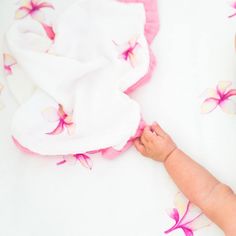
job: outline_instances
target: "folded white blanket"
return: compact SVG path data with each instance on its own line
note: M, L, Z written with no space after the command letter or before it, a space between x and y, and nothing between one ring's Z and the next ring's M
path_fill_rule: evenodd
M101 0L96 2L84 1L77 1L54 19L53 26L55 37L50 39L39 21L34 20L30 15L21 20L16 20L8 32L6 37L8 49L18 63L14 68L14 76L25 83L19 85L27 89L17 97L22 102L13 119L12 128L12 135L21 145L35 153L43 155L66 155L82 153L112 147L118 150L122 149L129 139L134 136L139 126L141 118L139 105L123 92L134 84L147 73L149 67L150 59L148 44L144 35L145 15L143 4L127 4L119 2L110 2Z

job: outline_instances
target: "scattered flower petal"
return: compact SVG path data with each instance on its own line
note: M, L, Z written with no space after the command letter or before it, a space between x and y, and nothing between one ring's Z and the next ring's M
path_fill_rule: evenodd
M24 18L28 15L31 15L33 18L37 15L34 15L35 13L40 11L44 8L49 8L54 9L53 5L46 2L42 2L39 0L30 0L22 2L21 1L22 6L17 9L15 16L16 19L20 19ZM38 17L34 18L37 19L37 18Z
M229 99L228 99L226 100L225 100L220 103L220 107L221 107L223 111L229 114L236 114L236 103L233 101Z
M69 135L73 135L75 132L75 126L72 120L72 115L69 115L64 112L62 105L59 104L58 110L57 110L53 107L49 107L44 109L42 112L42 114L45 119L50 122L58 122L58 123L55 129L50 132L49 132L45 134L52 135L56 135L61 134L64 130L66 128Z
M218 99L214 98L207 98L203 103L201 107L201 113L208 113L212 111L217 107L218 103Z
M175 208L171 211L169 215L175 222L174 226L164 232L167 234L179 229L180 229L184 232L185 236L194 236L194 231L210 225L209 221L198 208L186 199L182 194L178 193L176 196L175 203Z
M30 16L35 20L39 22L40 22L46 33L48 37L52 40L54 40L55 36L55 32L53 30L52 26L48 25L44 23L45 19L45 17L43 9L47 8L52 9L54 9L54 6L51 4L47 2L43 2L40 0L30 0L22 2L21 1L22 6L17 9L15 15L15 19L22 19L26 17L26 16Z
M92 161L90 157L84 154L76 154L74 155L77 160L79 160L82 165L87 168L91 170L92 168Z
M133 38L126 43L124 44L118 45L114 40L113 42L117 47L120 53L119 58L125 60L125 61L129 61L132 67L135 67L137 63L136 52L140 45L138 42L138 37L134 38Z
M55 33L52 26L50 26L44 23L41 23L49 39L54 40L55 38Z
M232 87L232 82L230 81L220 81L216 87L216 89L208 89L207 97L202 104L201 108L201 112L204 114L211 112L218 106L225 112L229 114L236 114L236 104L231 98L236 95L236 89L230 89L231 85Z
M3 55L3 60L4 70L6 74L7 75L11 75L12 73L12 67L17 64L16 60L9 54L5 53Z
M58 162L57 165L62 165L66 163L66 160L64 158L63 160Z

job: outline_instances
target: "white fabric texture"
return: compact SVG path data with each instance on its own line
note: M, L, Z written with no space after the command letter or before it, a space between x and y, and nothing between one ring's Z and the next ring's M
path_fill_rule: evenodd
M17 61L18 65L14 76L22 77L22 73L27 74L26 92L18 95L18 100L23 102L13 118L12 129L12 134L20 144L32 151L44 155L63 155L80 153L110 147L122 148L130 137L136 133L140 120L140 109L138 104L122 92L128 88L142 77L147 72L149 64L149 55L148 46L144 34L145 14L143 4L127 4L116 2L98 1L100 2L78 1L65 10L64 13L54 19L53 28L56 34L54 42L48 39L39 22L27 18L15 22L7 33L7 45L11 53ZM48 135L56 126L56 122L49 122L43 115L44 110L50 108L58 109L58 104L62 105L66 113L72 115L75 126L75 131L71 136L65 130L58 135ZM136 38L139 45L136 54L136 63L133 67L128 61L119 58L119 45L129 42L132 38Z

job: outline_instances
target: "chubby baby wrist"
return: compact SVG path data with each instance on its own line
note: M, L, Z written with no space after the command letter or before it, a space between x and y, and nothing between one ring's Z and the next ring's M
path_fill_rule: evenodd
M174 157L175 155L179 150L177 146L175 146L168 154L164 159L163 162L164 164L171 159L172 159L173 155Z

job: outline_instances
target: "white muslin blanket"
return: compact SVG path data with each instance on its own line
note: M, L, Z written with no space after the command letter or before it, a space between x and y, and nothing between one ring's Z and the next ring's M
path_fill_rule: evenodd
M150 60L149 47L145 37L144 28L146 20L143 4L100 1L78 1L73 4L62 13L57 15L53 20L53 29L55 37L50 39L39 21L35 20L28 16L23 19L15 21L6 35L7 47L17 63L14 67L14 75L22 89L18 99L22 104L14 115L12 126L12 135L17 142L32 152L43 155L67 155L87 152L112 147L117 150L121 150L130 138L136 134L141 118L139 105L123 92L133 85L148 72Z

